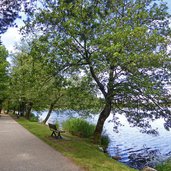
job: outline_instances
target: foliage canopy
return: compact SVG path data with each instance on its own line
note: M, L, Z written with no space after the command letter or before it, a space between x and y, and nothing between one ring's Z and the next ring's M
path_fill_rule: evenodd
M19 16L20 18L19 12L23 11L22 10L27 13L29 13L33 10L32 5L35 0L1 0L0 5L0 34L4 33L10 25L11 26L16 24L14 24L15 18L16 20Z
M3 101L6 99L7 95L8 79L8 69L7 71L8 64L7 59L8 53L4 46L0 46L0 109L1 109Z

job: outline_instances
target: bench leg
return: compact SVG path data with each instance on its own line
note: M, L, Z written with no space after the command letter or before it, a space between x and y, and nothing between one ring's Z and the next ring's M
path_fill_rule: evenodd
M62 137L59 131L57 136L56 132L53 131L51 135L53 138L53 136L57 139L62 139Z
M62 139L62 137L59 131L58 134L58 138L61 139Z
M56 133L53 131L51 135L53 138L53 134L56 138Z

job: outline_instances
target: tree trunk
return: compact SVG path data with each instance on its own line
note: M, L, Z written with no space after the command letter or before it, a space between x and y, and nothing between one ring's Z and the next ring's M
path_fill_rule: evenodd
M9 107L6 112L8 115L10 110L9 109Z
M101 135L103 130L104 123L110 114L111 110L111 102L107 103L106 104L102 112L101 112L99 117L98 120L94 133L94 143L96 144L100 144L101 139Z
M25 118L29 120L30 118L31 111L33 104L32 102L29 102L28 105L25 117L27 117Z
M49 118L51 114L55 104L53 103L51 103L49 109L48 113L46 117L43 122L45 125L46 123Z
M6 114L8 114L10 110L10 103L11 102L7 101L7 107Z
M13 110L13 114L16 114L16 107L14 107Z
M1 99L0 102L0 115L2 111L2 105L3 101Z
M20 116L24 116L26 105L26 104L23 100L21 103L20 101L19 108L19 114Z

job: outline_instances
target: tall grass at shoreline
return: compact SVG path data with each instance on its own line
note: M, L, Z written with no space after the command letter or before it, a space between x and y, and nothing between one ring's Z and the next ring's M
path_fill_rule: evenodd
M94 132L95 128L95 125L91 124L88 122L80 118L71 118L71 119L64 121L62 125L63 129L67 131L73 135L76 135L80 137L87 138L92 136Z

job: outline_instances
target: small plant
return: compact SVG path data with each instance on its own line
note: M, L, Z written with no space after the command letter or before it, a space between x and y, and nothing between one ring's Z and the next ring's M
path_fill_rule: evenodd
M106 149L107 148L110 141L110 139L108 135L102 135L101 138L101 146L102 146L105 151Z
M95 125L91 124L84 120L79 118L73 118L68 120L64 122L63 123L63 129L69 132L73 135L76 135L80 137L87 138L92 136L94 132L95 128Z
M161 164L160 164L156 167L157 171L171 171L171 160L167 160L169 161L164 162Z
M59 122L57 120L55 124L57 129L59 129Z
M39 118L38 120L38 115L36 116L32 113L31 112L30 119L28 119L32 122L38 122Z

